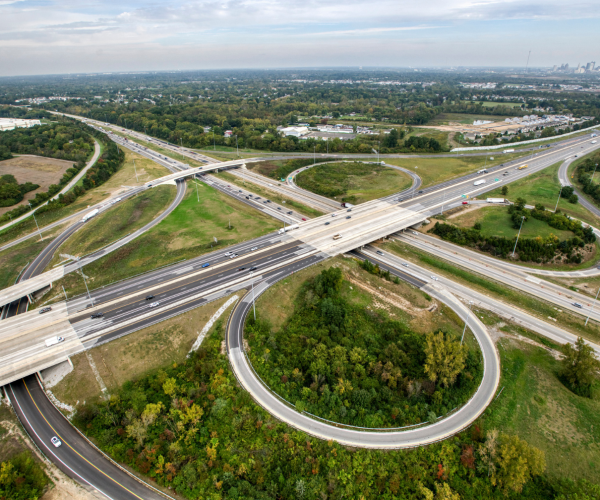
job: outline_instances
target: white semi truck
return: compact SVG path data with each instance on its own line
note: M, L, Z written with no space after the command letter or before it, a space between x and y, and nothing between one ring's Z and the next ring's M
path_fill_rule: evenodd
M99 209L95 209L90 212L84 215L81 221L83 223L87 222L89 219L95 216L99 213Z
M281 234L299 228L299 226L298 224L294 224L283 228L279 229L278 233Z
M486 180L485 179L481 179L476 181L473 183L474 186L478 186L486 183Z

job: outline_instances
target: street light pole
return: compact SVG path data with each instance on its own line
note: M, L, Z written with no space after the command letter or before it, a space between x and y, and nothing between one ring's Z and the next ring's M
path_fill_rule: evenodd
M594 179L595 172L598 166L598 164L595 164L595 168L590 182L593 182L593 177Z
M238 137L236 134L235 138L236 136L236 148L237 156L239 159L239 152L238 141Z
M563 186L561 186L559 193L559 195L555 208L554 212L556 213L557 207L560 200L560 198L562 191Z
M468 323L469 315L467 315L467 317L465 321L465 325L463 331L461 339L461 346L463 343L464 337ZM469 309L471 312L473 303L471 300L469 303Z
M38 230L38 232L40 236L41 241L43 241L43 239L39 226L35 217L35 213L32 213L36 226ZM29 203L30 209L32 209L30 201Z
M597 293L593 304L589 315L588 316L585 323L585 325L586 327L589 320L590 316L593 311L597 300L600 293L600 288L599 288Z
M378 145L377 158L377 162L379 165L379 155L380 145L380 141L378 141Z
M82 270L82 266L80 266L80 272L84 280L85 286L86 286L86 290L92 306L93 308L93 300L89 291L88 284L87 286L87 281L85 277L85 275Z
M522 216L522 219L520 227L513 251L512 254L513 258L516 250L516 248L520 234L521 229L523 224L524 218L526 216Z
M194 179L194 182L196 186L197 194L197 200L199 204L199 199L198 184L196 179Z

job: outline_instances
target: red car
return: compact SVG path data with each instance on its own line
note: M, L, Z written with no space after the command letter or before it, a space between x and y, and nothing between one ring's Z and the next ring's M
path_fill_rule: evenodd
M464 205L468 205L468 202L467 201L463 201L462 204Z
M302 221L306 221L307 219L306 218L302 218Z

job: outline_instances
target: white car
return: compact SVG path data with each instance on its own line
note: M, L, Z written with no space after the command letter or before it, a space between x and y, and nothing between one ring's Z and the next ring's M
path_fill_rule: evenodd
M57 448L61 446L62 443L61 442L56 436L53 436L51 439L51 443Z
M224 255L229 257L231 254L231 252L226 252Z
M253 247L252 246L251 251L254 251L258 249L258 247Z
M154 302L150 304L149 307L152 308L156 307L160 305L160 302Z
M408 267L408 263L402 263L403 266Z
M431 276L430 278L435 281L438 281L438 278L434 276Z

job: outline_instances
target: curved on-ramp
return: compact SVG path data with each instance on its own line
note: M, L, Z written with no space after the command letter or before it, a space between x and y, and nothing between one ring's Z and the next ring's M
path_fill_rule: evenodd
M276 396L259 381L244 352L242 339L245 319L252 307L252 292L250 292L237 304L230 317L227 328L227 350L232 369L243 388L248 391L255 401L273 416L293 427L315 437L326 440L333 440L344 445L363 448L382 449L396 449L417 447L443 440L461 431L471 425L483 412L494 398L500 380L500 361L494 343L483 324L471 311L445 289L438 285L427 285L423 289L429 294L449 306L464 320L468 319L468 323L480 347L484 365L484 372L480 386L470 400L455 412L442 418L433 424L406 430L388 430L384 431L362 430L341 425L334 425L319 421L295 410ZM255 297L263 293L272 283L265 282L253 288Z

